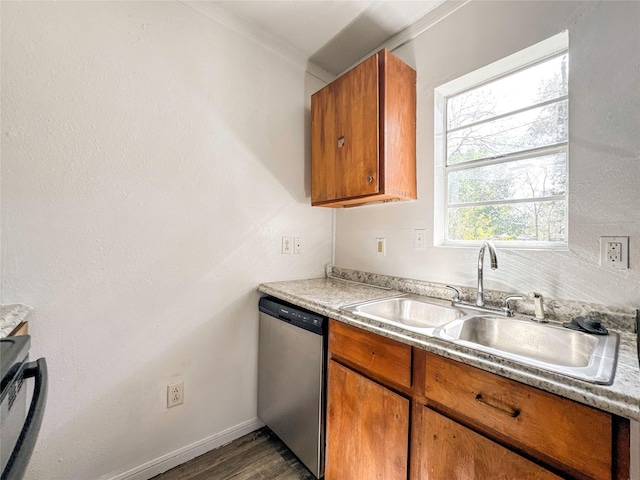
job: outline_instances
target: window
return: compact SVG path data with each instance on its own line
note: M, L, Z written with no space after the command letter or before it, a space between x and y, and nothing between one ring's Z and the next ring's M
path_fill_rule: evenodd
M435 96L436 219L437 245L474 245L483 240L491 240L504 246L523 247L566 248L567 244L568 34L565 32L436 89Z

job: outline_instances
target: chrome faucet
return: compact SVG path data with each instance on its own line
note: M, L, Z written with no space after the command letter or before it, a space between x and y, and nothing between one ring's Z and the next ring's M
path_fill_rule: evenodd
M445 287L453 290L455 294L451 302L452 306L468 310L490 313L510 317L514 314L509 302L511 301L525 299L520 295L508 295L500 308L485 306L483 278L484 262L485 251L488 249L491 263L491 269L496 270L498 267L497 256L495 248L491 242L485 241L480 248L478 258L478 285L476 303L474 304L462 301L460 291L452 286L448 285Z
M487 247L489 252L491 264L491 269L495 271L498 267L497 257L495 249L491 242L485 241L480 248L479 252L478 261L478 282L476 306L483 307L485 303L484 296L483 277L483 273L485 250Z

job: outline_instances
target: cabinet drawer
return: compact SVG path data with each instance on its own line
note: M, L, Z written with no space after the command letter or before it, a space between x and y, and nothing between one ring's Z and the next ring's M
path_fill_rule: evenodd
M329 325L329 350L332 357L337 357L364 373L368 373L403 387L411 388L411 364L412 354L410 346L395 341L342 323L332 319Z
M573 476L600 479L612 479L613 428L611 415L575 402L436 355L427 354L424 384L426 398L438 404L446 412L497 438L507 439L514 446L556 466L561 464L571 469L569 473Z

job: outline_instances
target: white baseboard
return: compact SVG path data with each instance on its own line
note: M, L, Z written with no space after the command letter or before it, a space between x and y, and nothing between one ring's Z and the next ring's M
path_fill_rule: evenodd
M242 436L252 432L264 426L264 423L257 418L252 419L169 453L113 477L109 480L147 480L155 476L212 450L228 443Z

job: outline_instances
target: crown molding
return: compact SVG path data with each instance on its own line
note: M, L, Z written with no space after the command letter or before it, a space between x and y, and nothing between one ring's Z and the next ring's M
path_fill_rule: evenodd
M263 48L283 58L304 70L315 77L327 83L333 81L336 77L332 74L311 62L301 53L295 48L236 16L211 2L180 0L180 3L196 11L224 27L237 33L251 40Z
M445 0L444 2L429 12L424 16L374 49L365 56L353 64L355 66L379 51L384 48L393 51L413 40L473 0ZM337 76L339 76L345 73L353 67L353 66L346 69Z

